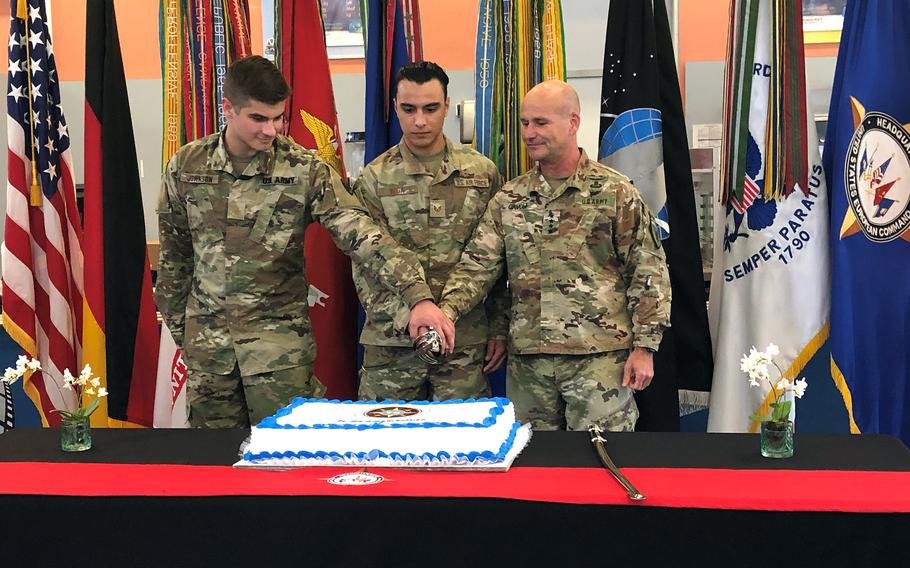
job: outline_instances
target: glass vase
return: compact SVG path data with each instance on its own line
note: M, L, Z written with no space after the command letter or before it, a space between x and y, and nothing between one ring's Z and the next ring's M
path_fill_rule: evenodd
M793 456L794 445L793 444L793 423L790 419L786 421L765 421L761 422L761 431L760 435L761 445L761 455L770 458L788 458Z
M92 440L90 422L88 417L83 418L71 419L65 419L61 420L60 428L61 432L61 450L69 452L73 452L86 451L92 447Z

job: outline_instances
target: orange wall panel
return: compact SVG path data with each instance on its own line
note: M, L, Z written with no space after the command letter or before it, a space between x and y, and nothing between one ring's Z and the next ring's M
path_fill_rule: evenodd
M9 22L9 14L4 14L0 19L0 26L3 26L0 29L5 30L7 34L5 37L8 39ZM4 68L8 69L8 49L3 49L5 50L0 50L4 53L0 57L0 63Z
M52 28L51 32L53 41L55 58L59 76L62 81L83 81L85 74L86 9L86 0L51 0L49 4L51 15Z
M159 0L115 0L114 4L118 22L118 30L126 75L128 80L147 79L158 79L161 75L158 22L159 12ZM71 0L61 0L66 3Z
M685 101L685 64L690 61L699 61L724 60L726 53L727 30L729 21L730 0L681 0L679 4L678 25L678 69L681 89Z
M448 71L463 70L473 70L475 62L475 42L478 13L478 0L432 0L420 2L424 57L438 64Z
M263 55L263 40L262 17L262 7L261 0L250 0L248 3L250 15L250 23L251 49L253 54Z

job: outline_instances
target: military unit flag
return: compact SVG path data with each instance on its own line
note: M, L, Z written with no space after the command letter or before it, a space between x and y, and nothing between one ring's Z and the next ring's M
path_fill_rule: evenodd
M228 66L232 61L252 54L251 45L248 0L160 0L159 17L159 41L162 70L163 96L163 121L162 168L166 165L171 156L184 144L218 131L225 124L221 106L223 84Z
M480 0L476 45L475 84L475 148L496 163L506 181L524 173L532 166L521 138L520 107L522 98L534 85L549 79L566 80L566 71L561 0Z
M42 370L24 378L24 390L35 405L45 426L59 425L60 415L54 409L76 408L74 392L62 388L63 370L78 372L82 348L83 277L82 232L76 204L70 140L61 104L60 87L47 19L45 0L10 0L9 64L7 105L8 117L7 207L2 255L3 302L3 326L27 355L40 361Z
M722 193L714 209L715 244L709 315L714 349L714 373L708 423L708 431L756 431L758 425L749 416L767 414L771 400L769 383L752 389L741 369L741 357L754 346L761 350L772 342L780 347L779 363L786 378L794 379L827 338L829 305L828 198L814 131L806 111L804 57L801 23L801 2L781 2L777 0L736 0L732 3L725 78Z
M616 169L629 177L655 216L668 262L673 295L670 328L666 330L655 360L655 377L649 388L636 394L640 415L636 430L674 431L679 429L679 389L703 392L710 390L712 375L712 357L705 298L705 289L686 131L667 10L664 1L611 0L605 42L601 105L599 161Z
M125 77L113 0L87 0L84 204L85 303L83 329L83 364L88 363L110 393L92 416L93 426L121 425L117 421L152 427L159 338L152 289L138 163Z
M276 53L278 65L291 87L292 93L287 106L287 132L297 143L316 152L342 179L346 178L322 20L320 0L276 0ZM314 373L327 388L326 397L339 399L356 399L357 353L356 329L358 303L353 283L350 260L338 250L327 231L321 225L313 223L308 227L305 237L305 255L307 279L309 283L309 314L317 347Z
M418 4L417 0L367 0L361 4L367 10L363 16L366 21L365 32L365 75L366 83L365 106L365 165L399 142L403 134L394 109L394 95L391 91L391 84L398 70L407 63L422 60L422 50Z
M157 376L154 405L153 427L158 428L189 428L186 387L187 368L182 359L182 350L178 348L167 326L163 322L162 325L157 363Z
M831 211L830 228L832 263L830 362L831 373L846 405L852 433L891 433L910 445L910 255L910 102L906 93L910 77L910 35L910 4L900 0L866 0L847 3L832 92L824 150L824 168L831 187Z

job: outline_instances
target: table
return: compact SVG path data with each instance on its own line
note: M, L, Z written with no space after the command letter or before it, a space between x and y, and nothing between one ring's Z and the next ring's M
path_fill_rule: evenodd
M579 504L496 498L229 495L209 496L113 496L14 495L8 490L28 465L61 463L172 464L187 466L226 466L235 462L245 430L95 430L95 448L83 454L64 454L57 449L58 431L22 428L0 436L0 513L5 521L0 533L0 557L18 561L3 566L73 565L176 566L218 566L279 564L314 566L578 566L634 563L648 567L662 561L668 566L766 566L776 564L840 566L900 565L904 560L910 513L850 513ZM910 451L893 436L797 434L795 457L786 461L760 458L757 436L745 434L631 433L609 435L608 449L620 468L717 469L727 471L795 471L894 472L910 481ZM570 472L599 466L585 432L538 432L508 474L487 473L499 484L510 476L558 467ZM910 483L894 497L903 504L910 500ZM614 483L604 471L604 488ZM378 470L395 479L396 470Z

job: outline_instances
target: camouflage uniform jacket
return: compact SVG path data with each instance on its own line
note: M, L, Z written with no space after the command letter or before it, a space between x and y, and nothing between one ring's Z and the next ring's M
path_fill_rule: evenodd
M308 312L308 290L304 262L304 233L310 222L319 222L329 231L337 247L375 272L388 287L400 292L408 305L432 297L417 259L407 251L401 250L369 217L355 196L346 189L337 175L313 153L279 136L268 151L260 152L239 176L234 171L220 134L214 134L184 146L170 160L165 171L158 205L160 249L156 302L178 345L183 347L188 368L216 374L228 374L237 362L242 375L251 375L309 364L316 358Z
M403 141L379 156L365 168L354 186L355 193L365 205L374 219L403 247L416 253L427 275L427 282L437 301L451 271L458 262L465 245L482 216L491 197L500 189L500 175L492 162L469 147L454 144L446 138L446 154L435 174L428 172ZM354 281L367 314L360 342L368 345L410 346L411 342L406 332L410 309L400 297L381 284L370 271L354 264ZM502 278L486 301L462 316L456 329L457 345L474 345L486 342L488 338L506 339L508 328L509 292Z
M638 346L656 349L669 322L670 288L667 267L652 215L628 179L612 169L592 161L583 152L575 172L559 189L551 190L537 168L505 184L493 199L445 288L440 306L451 318L457 318L481 299L503 269L507 270L512 297L510 352L522 354L590 354Z

